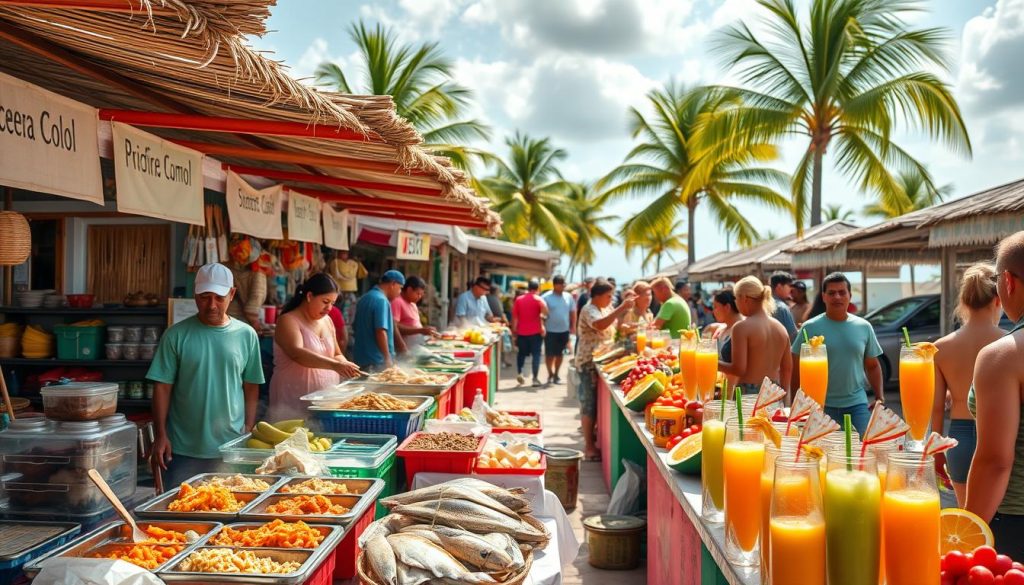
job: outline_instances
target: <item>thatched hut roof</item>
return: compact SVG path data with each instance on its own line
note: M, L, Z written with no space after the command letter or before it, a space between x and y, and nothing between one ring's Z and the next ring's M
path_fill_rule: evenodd
M0 70L65 96L101 108L297 123L318 129L318 137L199 132L196 128L174 129L146 128L168 139L208 145L210 154L231 165L343 178L368 184L360 187L325 186L300 176L279 181L294 187L395 202L394 212L403 213L401 202L423 204L440 216L465 219L461 225L498 231L501 219L470 189L466 176L445 158L432 155L421 147L422 138L410 124L397 116L390 96L345 95L313 89L291 78L283 65L248 46L246 35L263 35L272 0L13 0L0 5ZM261 158L260 150L311 156L312 164L303 164L299 156L288 160ZM348 140L320 138L320 127L325 135L339 129L348 131ZM398 193L386 188L399 185Z

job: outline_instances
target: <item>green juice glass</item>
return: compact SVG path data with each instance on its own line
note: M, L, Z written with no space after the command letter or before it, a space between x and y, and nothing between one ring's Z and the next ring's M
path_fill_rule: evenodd
M881 486L878 478L875 456L868 452L864 457L856 456L848 457L843 453L832 451L827 454L827 468L824 491L824 506L826 529L826 564L828 585L879 585L881 526Z

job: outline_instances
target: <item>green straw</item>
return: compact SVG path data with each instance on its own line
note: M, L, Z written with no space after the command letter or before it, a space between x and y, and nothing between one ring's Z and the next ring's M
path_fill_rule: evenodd
M741 389L738 387L734 389L734 398L736 406L738 421L738 427L740 431L741 441L743 436L744 422L742 411L742 394Z
M847 461L847 470L852 472L852 418L850 414L844 414L845 445Z
M907 349L912 347L912 345L907 327L904 326L902 329Z
M804 327L803 332L803 334L805 343L809 345L810 344L809 339L808 333L806 329Z
M728 394L723 394L723 398L720 401L720 421L725 422L725 413L728 402L725 398Z

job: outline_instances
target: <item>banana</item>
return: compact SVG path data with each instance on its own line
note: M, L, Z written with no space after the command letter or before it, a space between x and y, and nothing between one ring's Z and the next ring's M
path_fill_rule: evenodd
M246 445L248 448L257 449L273 449L273 445L254 437L247 440Z
M330 450L332 444L330 439L326 437L322 437L318 439L322 446L324 451Z
M282 431L291 434L299 427L305 427L305 419L291 419L277 422L271 424Z
M275 445L283 441L291 436L290 433L287 433L261 420L256 426L255 430L259 433L259 438Z

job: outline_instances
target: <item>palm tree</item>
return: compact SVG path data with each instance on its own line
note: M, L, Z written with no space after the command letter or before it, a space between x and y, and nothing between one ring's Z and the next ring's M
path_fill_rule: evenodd
M649 232L667 229L674 221L680 206L687 210L688 263L695 263L696 209L702 202L709 207L714 221L743 246L757 239L757 231L735 204L742 202L760 203L776 210L791 211L790 201L772 187L787 187L790 179L786 174L760 165L777 157L776 147L763 143L738 143L734 150L720 149L699 154L694 147L695 135L708 117L712 116L726 103L720 96L700 90L690 91L674 82L662 89L652 90L647 96L653 113L648 117L635 108L630 109L632 136L641 140L626 156L625 161L600 181L599 187L608 197L657 195L654 199L624 225L626 241L639 241Z
M452 81L453 63L444 56L437 43L425 43L418 45L400 43L393 32L379 24L370 29L361 21L352 25L350 35L362 56L363 68L360 83L350 85L349 78L337 63L323 62L315 70L316 82L342 93L381 95L391 95L398 115L409 121L422 135L425 148L436 154L447 156L460 168L468 169L474 158L486 160L489 155L483 151L461 145L476 139L487 139L491 136L489 127L477 119L464 119L464 115L472 100L472 91Z
M855 214L853 210L845 209L839 204L829 204L824 207L823 212L823 217L824 221L831 221L835 220L844 221L851 221L855 219Z
M971 143L957 103L947 84L931 71L949 69L943 48L950 35L942 28L911 28L902 17L921 8L916 0L811 0L807 22L800 21L792 0L758 0L767 13L765 36L756 35L746 24L732 26L719 36L715 47L747 87L719 88L742 102L705 131L703 148L732 150L736 141L758 143L793 136L805 137L809 144L793 175L792 188L799 232L802 228L810 196L810 225L820 224L823 159L831 147L837 169L860 186L862 191L873 191L890 201L898 197L898 185L889 170L918 172L930 186L933 179L912 155L891 141L891 133L900 126L923 130L932 138L943 141L951 150L970 156Z
M911 212L933 206L943 201L945 197L953 193L953 184L947 184L937 188L918 173L904 171L898 174L895 178L898 190L897 197L881 199L875 203L865 206L863 214L868 217L873 217L883 220L893 219ZM910 263L911 294L916 294L915 266Z
M491 198L493 210L501 215L504 235L511 241L536 244L539 238L545 240L552 249L566 253L572 250L573 228L576 224L576 212L567 195L569 184L563 178L556 164L568 156L565 150L553 147L548 138L536 139L517 131L514 137L506 138L509 154L507 161L496 157L490 161L495 175L482 179L479 183L483 192Z
M570 232L570 261L568 271L569 278L572 278L576 266L581 266L585 278L587 267L597 259L594 247L597 242L614 243L614 239L605 231L601 225L617 217L603 214L607 198L597 193L592 184L578 183L568 183L566 197L575 215L574 227Z
M677 251L688 251L688 245L684 239L688 236L684 231L683 219L676 219L662 229L652 230L644 230L637 234L633 234L629 224L637 218L635 216L623 224L621 233L625 238L625 244L627 257L631 256L633 250L640 248L643 254L641 269L647 271L648 264L655 263L655 272L660 272L662 257L666 255L674 260L672 252Z

